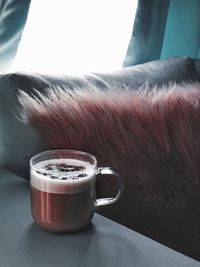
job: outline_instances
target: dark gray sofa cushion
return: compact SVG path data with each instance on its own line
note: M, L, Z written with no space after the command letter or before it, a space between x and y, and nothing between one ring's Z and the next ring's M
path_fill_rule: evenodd
M109 86L116 85L124 85L134 89L136 89L147 82L150 86L167 84L168 82L173 81L180 83L184 81L188 81L197 80L198 78L195 67L194 60L190 58L170 58L172 59L154 61L147 63L126 68L108 73L94 73L82 76L52 75L32 73L12 73L0 75L0 164L4 167L24 178L29 179L29 160L31 156L41 151L46 149L46 148L38 137L34 130L29 127L18 120L16 116L19 113L18 110L17 94L19 89L23 90L30 94L33 92L33 88L45 93L45 89L51 86L67 86L70 90L77 86L83 88L87 87L88 84L93 85L93 84L103 89Z
M13 73L8 77L14 85L24 90L29 91L33 88L40 90L50 86L68 86L71 88L75 86L82 87L84 88L88 83L99 87L103 89L111 85L121 85L128 86L132 88L143 86L145 83L151 86L155 86L156 85L160 86L168 84L170 82L175 82L180 83L184 81L193 81L198 80L199 77L197 73L194 59L185 57L185 58L174 57L164 60L157 60L146 63L133 66L111 72L101 73L92 73L81 76L53 75L34 73L24 73L26 72Z

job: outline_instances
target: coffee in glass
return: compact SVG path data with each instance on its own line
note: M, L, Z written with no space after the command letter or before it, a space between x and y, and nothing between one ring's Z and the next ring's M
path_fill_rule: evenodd
M87 225L91 220L97 207L113 203L118 200L122 193L123 188L122 183L117 173L108 168L97 168L97 162L95 157L90 154L84 152L72 150L51 150L35 155L30 161L30 173L31 195L31 205L32 215L35 221L42 227L47 230L57 232L67 232L77 230ZM96 189L95 191L96 176L98 173L115 175L119 184L119 190L117 196L113 198L96 199Z

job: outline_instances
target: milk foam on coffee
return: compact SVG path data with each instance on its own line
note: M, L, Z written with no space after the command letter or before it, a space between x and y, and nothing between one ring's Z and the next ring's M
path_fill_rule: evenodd
M96 171L93 165L87 162L81 160L73 159L68 159L62 158L64 159L51 159L39 162L34 165L35 168L31 168L31 186L39 190L46 192L58 194L69 194L81 192L88 190L95 185L95 179ZM67 168L61 167L63 166L67 166Z

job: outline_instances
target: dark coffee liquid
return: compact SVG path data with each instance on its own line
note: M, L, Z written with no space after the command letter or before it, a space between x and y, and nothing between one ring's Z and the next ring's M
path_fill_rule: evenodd
M79 229L87 225L91 220L94 213L95 205L95 193L92 189L85 191L76 193L68 194L58 194L46 192L39 190L32 186L31 189L31 195L32 215L35 220L39 225L48 230L56 232L60 232L71 231Z

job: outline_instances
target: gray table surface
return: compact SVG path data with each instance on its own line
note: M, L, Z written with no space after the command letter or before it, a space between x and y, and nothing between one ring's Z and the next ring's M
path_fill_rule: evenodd
M74 234L55 234L44 231L33 222L30 211L30 201L29 184L17 176L3 169L0 169L0 267L47 267L62 267L67 266L72 267L76 266L81 267L113 267L127 267L132 266L151 267L183 267L196 266L200 267L200 263L194 260L168 248L150 239L108 219L96 214L88 228Z

